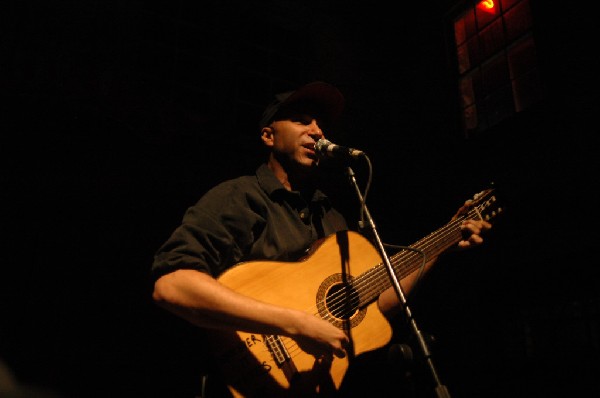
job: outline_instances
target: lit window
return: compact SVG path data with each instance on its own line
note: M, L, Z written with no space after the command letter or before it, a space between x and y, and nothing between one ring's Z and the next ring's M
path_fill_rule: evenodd
M467 137L485 130L522 111L542 98L540 81L535 54L535 44L531 34L532 26L532 18L529 0L484 0L473 3L456 18L453 24L457 66L459 76L458 93L464 132Z

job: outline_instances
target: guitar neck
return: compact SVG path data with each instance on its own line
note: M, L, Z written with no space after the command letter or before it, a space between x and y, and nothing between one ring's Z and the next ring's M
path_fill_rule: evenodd
M404 249L395 254L390 257L390 262L398 280L402 279L421 267L427 262L457 243L462 239L462 233L460 227L462 221L468 217L479 216L475 210L471 210L465 215L454 220L409 246L410 249ZM358 291L360 299L360 307L365 306L374 301L385 290L392 286L385 264L379 264L357 277L352 286Z

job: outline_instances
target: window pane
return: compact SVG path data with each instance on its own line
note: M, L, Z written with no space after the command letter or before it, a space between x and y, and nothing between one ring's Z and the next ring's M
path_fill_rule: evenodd
M503 53L482 65L482 77L485 94L489 94L497 90L502 86L508 85L510 81L506 57Z
M481 72L480 68L476 68L470 75L471 83L473 88L474 98L474 102L479 102L483 99L485 95L483 87Z
M480 35L480 40L482 51L481 50L483 59L488 58L497 52L505 46L504 35L504 31L501 23L502 21L501 19L497 19L496 21L482 31Z
M505 13L504 17L507 33L507 40L510 41L514 40L525 32L530 30L532 25L532 18L528 0L523 0L512 9Z
M472 131L477 129L478 125L478 120L477 109L476 105L471 105L463 110L462 119L464 128L468 131Z
M543 94L541 78L537 69L535 69L513 81L513 87L515 107L516 111L519 113L531 105L543 99Z
M458 69L460 74L464 73L470 69L470 65L469 52L468 48L466 44L462 45L457 48L457 55Z
M455 41L456 45L459 46L465 41L467 36L466 31L464 17L455 21L454 25Z
M511 116L515 113L514 109L512 87L509 83L489 95L485 100L486 106L485 116L489 127L495 125Z
M466 36L467 39L475 35L477 31L477 28L475 22L475 18L474 11L475 10L471 9L469 11L464 14L464 24L465 28Z
M475 100L475 96L472 78L472 76L466 76L461 79L459 84L460 106L463 108L468 106L472 104Z
M528 36L516 43L508 49L508 59L510 74L510 78L514 79L538 67L537 65L534 42L532 36Z
M470 61L470 65L477 65L482 62L482 56L480 48L478 35L473 37L466 42L467 47L468 55Z
M501 0L502 10L504 12L505 12L511 7L515 4L519 2L521 0Z

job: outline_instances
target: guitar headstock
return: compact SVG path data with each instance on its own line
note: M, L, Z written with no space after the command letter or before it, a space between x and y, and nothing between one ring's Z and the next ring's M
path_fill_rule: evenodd
M472 202L470 204L470 209L468 213L469 217L476 217L486 221L489 221L504 212L504 208L501 207L496 195L494 188L489 188L481 191L473 196Z

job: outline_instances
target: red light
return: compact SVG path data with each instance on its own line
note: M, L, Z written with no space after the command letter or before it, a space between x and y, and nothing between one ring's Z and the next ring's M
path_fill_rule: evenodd
M483 0L476 5L478 9L492 14L496 12L495 8L495 4L494 0Z

